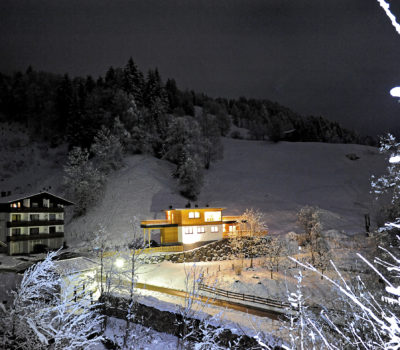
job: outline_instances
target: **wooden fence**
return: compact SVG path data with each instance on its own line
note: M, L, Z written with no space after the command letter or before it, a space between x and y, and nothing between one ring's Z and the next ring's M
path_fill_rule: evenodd
M201 283L199 285L199 290L205 291L213 294L223 296L228 298L256 303L281 309L286 309L291 307L290 303L280 301L275 299L258 297L258 296L239 293L212 287Z
M169 246L153 247L142 249L137 250L136 253L139 254L141 253L148 254L159 252L182 252L183 250L183 246L181 245L178 245L174 246Z

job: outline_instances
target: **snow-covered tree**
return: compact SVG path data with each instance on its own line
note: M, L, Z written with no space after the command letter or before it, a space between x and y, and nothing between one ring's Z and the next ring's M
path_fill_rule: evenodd
M185 290L186 292L183 305L178 307L177 312L179 316L177 320L179 331L177 349L186 349L189 344L190 337L194 334L195 330L193 322L194 317L199 311L199 309L195 309L195 306L199 297L199 283L201 283L203 279L203 270L194 264L189 267L185 266Z
M217 121L216 117L208 114L204 108L203 112L199 118L199 121L203 138L202 143L202 150L201 155L203 160L204 168L209 169L211 163L217 160L222 159L223 155L223 146L221 142L220 132Z
M102 191L104 180L104 176L92 163L89 159L89 152L86 150L79 147L74 147L69 153L67 163L64 167L65 174L64 179L67 188L74 200L75 205L74 208L75 214L80 215L84 214L89 206L97 200Z
M53 259L57 258L58 252L48 253L44 261L34 265L25 272L20 286L14 294L14 299L9 308L1 307L0 328L3 336L2 343L4 349L52 349L56 350L67 349L87 349L93 344L98 344L101 339L100 328L102 317L98 312L98 304L93 303L92 290L86 287L93 281L83 280L77 275L59 277Z
M121 167L123 163L123 148L121 143L119 137L114 134L110 130L103 126L98 132L94 138L94 142L91 147L91 151L94 156L94 160L96 163L98 169L102 172L106 174ZM117 129L119 121L120 120L116 120L114 124L115 128Z
M371 176L371 182L372 192L376 194L378 198L384 194L389 194L391 199L391 205L386 219L393 221L391 226L396 227L396 221L400 216L400 144L393 135L390 133L380 139L380 152L387 156L388 165L387 169L387 173L379 177Z
M267 234L267 226L264 220L264 213L258 210L252 209L246 209L244 213L237 219L238 229L234 237L230 241L232 250L237 251L242 259L242 265L243 267L244 250L246 250L250 256L251 260L250 267L253 267L253 258L263 250L262 244L264 243L263 237Z
M309 264L298 263L302 266L320 275L331 284L333 288L337 290L346 307L342 306L339 314L342 326L338 326L337 313L330 310L322 310L320 317L329 328L329 332L315 325L314 329L324 343L324 349L361 349L365 350L382 349L400 349L400 287L399 283L400 269L400 258L386 250L391 261L384 261L376 258L375 263L385 268L386 273L381 272L371 263L360 254L356 255L377 274L384 284L384 288L380 294L372 293L359 277L357 277L357 285L352 285L343 277L338 269L332 264L339 278L335 280L319 272L316 268Z
M283 241L276 237L267 237L265 241L264 253L265 255L264 261L264 265L270 270L270 278L273 279L273 270L275 266L276 272L279 272L279 267L280 261L284 251L284 246Z
M179 186L181 194L190 199L195 200L199 194L201 190L203 183L203 174L201 166L199 161L197 157L188 156L184 161L178 172L178 178Z
M321 220L319 214L319 209L316 207L306 206L301 208L297 215L298 221L303 228L305 232L305 246L309 251L311 255L311 260L312 264L315 264L315 257L319 247L323 247L319 243L321 236L322 227Z

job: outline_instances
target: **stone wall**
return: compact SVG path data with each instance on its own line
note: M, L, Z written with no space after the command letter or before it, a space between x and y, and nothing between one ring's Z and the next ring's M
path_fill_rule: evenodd
M168 333L180 338L183 328L182 315L167 311L162 311L152 307L137 303L134 311L135 317L134 322L138 323L146 327L150 327L159 332ZM220 345L230 349L261 349L254 338L249 337L245 335L240 336L232 333L229 329L226 329L218 335L217 340ZM122 319L126 319L128 304L127 298L104 294L99 300L106 306L102 309L105 315L115 317ZM202 337L200 330L200 320L192 318L189 323L193 325L194 333L189 339L193 341L201 341ZM209 329L215 330L215 327L209 326ZM279 347L275 347L276 350L282 349Z

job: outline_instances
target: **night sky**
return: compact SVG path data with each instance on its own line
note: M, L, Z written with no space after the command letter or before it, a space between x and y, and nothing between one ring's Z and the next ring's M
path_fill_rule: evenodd
M400 83L400 38L376 0L145 0L141 1L99 0L0 0L0 71L9 73L15 70L25 70L29 64L35 69L82 76L104 74L109 66L124 66L130 55L142 70L158 67L163 79L175 78L180 88L188 88L214 96L266 98L283 104L302 114L322 115L364 133L375 134L390 130L400 132L400 104L389 95L389 90ZM392 0L391 9L400 18L400 3Z

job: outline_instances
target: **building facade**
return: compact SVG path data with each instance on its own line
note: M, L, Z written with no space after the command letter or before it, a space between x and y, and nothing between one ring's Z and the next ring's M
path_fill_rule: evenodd
M238 224L237 221L239 217L233 216L224 217L222 214L223 208L199 208L195 208L173 209L165 210L165 220L149 220L141 221L141 227L143 230L144 241L150 245L152 231L156 230L160 230L160 239L161 245L171 245L182 244L188 247L198 246L210 242L226 238L235 233Z
M47 192L35 193L37 194L0 197L0 235L1 249L10 255L31 253L45 248L52 249L57 249L63 246L64 240L64 221L65 207L74 204L62 198Z

